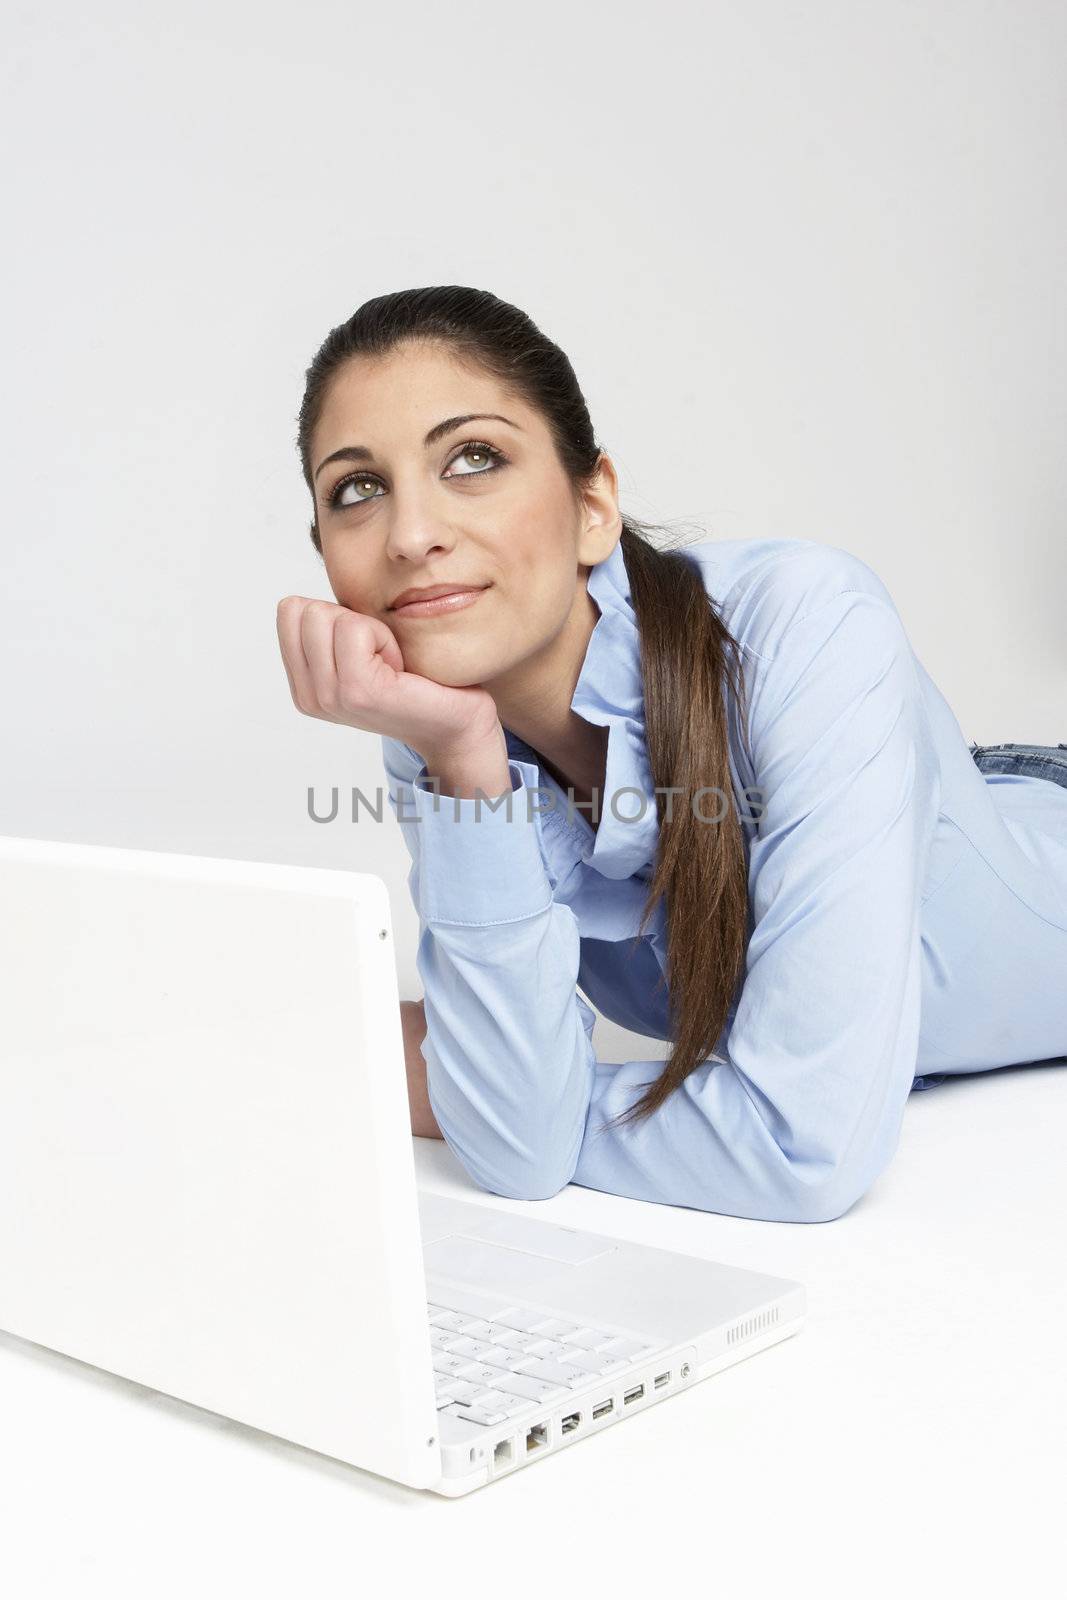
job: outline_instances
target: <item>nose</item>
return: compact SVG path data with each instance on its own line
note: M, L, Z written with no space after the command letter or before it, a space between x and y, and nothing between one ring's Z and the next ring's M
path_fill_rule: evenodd
M386 543L386 555L391 560L405 562L413 566L422 565L428 556L435 551L446 552L454 548L456 540L454 532L424 511L408 508L396 514L390 526Z

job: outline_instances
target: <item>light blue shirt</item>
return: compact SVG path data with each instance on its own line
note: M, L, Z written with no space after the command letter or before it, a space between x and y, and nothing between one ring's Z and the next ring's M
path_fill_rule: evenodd
M423 981L427 1034L423 1044L429 1101L445 1141L479 1188L516 1199L548 1199L569 1182L639 1199L764 1220L825 1221L843 1214L891 1162L916 1074L973 1071L1067 1055L1067 790L1041 778L981 774L952 711L914 654L892 597L871 568L849 552L809 540L735 539L685 545L742 652L751 705L747 739L728 700L731 774L742 815L750 909L746 966L714 1053L647 1121L600 1131L660 1075L662 1059L598 1063L591 1041L596 1008L629 1030L667 1039L665 918L661 901L635 947L659 830L648 762L638 641L621 544L587 578L598 611L571 708L609 733L604 793L597 830L518 737L505 729L513 791L499 801L438 795L419 755L397 739L382 739L391 803L413 861L407 882L421 923L416 965Z

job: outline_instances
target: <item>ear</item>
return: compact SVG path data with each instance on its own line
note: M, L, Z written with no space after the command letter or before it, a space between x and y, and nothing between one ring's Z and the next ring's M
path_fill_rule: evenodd
M616 470L610 457L601 451L596 473L590 484L581 490L582 520L577 551L578 560L581 565L590 567L604 561L616 547L622 532L622 523L618 503L618 483Z

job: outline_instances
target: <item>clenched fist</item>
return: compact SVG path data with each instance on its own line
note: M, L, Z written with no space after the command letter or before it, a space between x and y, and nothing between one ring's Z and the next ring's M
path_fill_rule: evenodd
M499 725L493 696L479 687L451 687L406 671L395 634L380 619L319 599L291 595L278 602L276 628L294 705L304 714L401 740L426 759L430 753L469 749L492 738Z

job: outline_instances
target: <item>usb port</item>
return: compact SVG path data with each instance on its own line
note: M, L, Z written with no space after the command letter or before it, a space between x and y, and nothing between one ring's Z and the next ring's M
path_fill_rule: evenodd
M612 1397L594 1406L592 1413L592 1420L595 1421L612 1412L614 1408L614 1401Z
M659 1389L668 1383L671 1375L670 1370L655 1377L654 1384L655 1388Z
M623 1401L624 1405L627 1405L643 1396L644 1392L644 1384L642 1383L624 1392Z
M574 1413L562 1418L561 1423L561 1434L565 1435L575 1430L580 1425L580 1413Z

